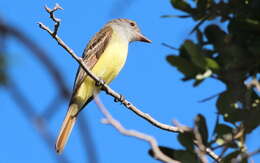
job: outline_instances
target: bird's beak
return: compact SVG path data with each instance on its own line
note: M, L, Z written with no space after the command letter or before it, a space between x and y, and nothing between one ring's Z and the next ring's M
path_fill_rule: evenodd
M146 43L150 43L153 42L146 37L140 33L137 33L137 41L148 42Z

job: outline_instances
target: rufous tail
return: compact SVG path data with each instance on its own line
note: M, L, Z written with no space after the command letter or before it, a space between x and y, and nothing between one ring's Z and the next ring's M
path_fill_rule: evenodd
M57 153L60 154L62 153L70 135L77 118L78 106L75 104L71 104L69 108L65 118L63 122L62 127L61 127L59 135L56 141L55 148Z

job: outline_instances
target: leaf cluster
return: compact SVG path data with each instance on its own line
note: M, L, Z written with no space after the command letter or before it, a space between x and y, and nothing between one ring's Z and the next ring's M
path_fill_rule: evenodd
M197 86L207 79L212 78L221 82L226 85L226 90L221 93L217 96L216 106L217 112L217 120L212 138L208 140L206 120L202 115L198 115L204 120L204 125L200 128L199 132L202 138L202 144L207 147L219 149L223 149L222 158L223 162L230 162L235 159L237 161L240 157L240 162L247 162L247 157L241 157L247 155L246 139L250 133L256 129L260 123L260 107L259 90L244 83L253 79L258 80L260 69L260 0L228 0L224 1L210 0L192 0L188 1L184 0L171 0L171 4L174 9L180 10L186 15L176 16L182 18L192 18L197 24L191 31L191 33L196 33L196 40L185 40L178 49L178 54L167 55L166 60L179 71L183 74L183 81L194 80L193 86ZM179 134L178 139L180 143L185 147L185 150L177 150L166 147L161 148L167 155L183 162L198 162L199 160L194 153L194 133L189 133ZM208 24L202 29L201 24L212 20L220 20L220 24ZM182 157L187 159L183 161ZM194 131L197 125L194 126Z

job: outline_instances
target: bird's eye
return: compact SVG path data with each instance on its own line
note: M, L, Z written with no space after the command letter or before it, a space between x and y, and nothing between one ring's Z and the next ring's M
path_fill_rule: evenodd
M130 22L130 24L133 28L135 25L135 23L134 22Z

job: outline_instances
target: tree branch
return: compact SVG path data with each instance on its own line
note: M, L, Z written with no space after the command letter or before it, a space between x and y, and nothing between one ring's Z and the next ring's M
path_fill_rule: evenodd
M102 103L98 96L96 95L94 99L99 109L105 117L106 118L101 121L105 124L110 124L122 134L128 136L135 137L139 139L143 140L149 143L154 153L155 158L164 162L175 163L179 163L179 161L174 160L169 157L163 153L161 152L160 148L159 148L156 140L151 136L134 130L128 130L123 127L120 123L120 122L113 118L112 116L106 108Z
M61 20L55 17L54 12L58 10L63 10L63 8L57 3L56 3L54 8L52 9L51 9L46 6L45 7L46 12L48 12L50 16L50 17L55 23L54 27L53 36L55 36L57 34L58 30Z

